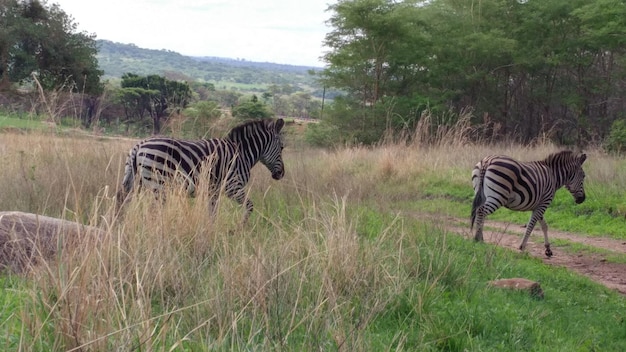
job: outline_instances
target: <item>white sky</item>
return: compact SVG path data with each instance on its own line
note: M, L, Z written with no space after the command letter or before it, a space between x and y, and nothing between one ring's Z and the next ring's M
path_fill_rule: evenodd
M188 56L214 56L294 65L325 66L320 58L326 50L322 45L325 34L331 30L325 23L332 13L325 11L334 0L48 0L48 3L55 3L78 24L78 30L96 34L97 38L127 44L132 43L141 48L171 50Z

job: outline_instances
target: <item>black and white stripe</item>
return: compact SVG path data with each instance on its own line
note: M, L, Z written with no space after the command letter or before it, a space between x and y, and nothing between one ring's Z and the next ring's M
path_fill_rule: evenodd
M553 200L556 191L564 185L580 205L585 199L585 193L583 185L585 175L582 165L586 159L586 154L576 154L571 151L562 151L550 155L542 161L520 162L506 156L489 156L477 163L472 172L472 179L475 196L472 207L471 218L471 230L476 225L475 241L483 241L483 225L486 216L494 212L501 206L518 211L532 211L520 249L524 250L535 225L539 220L544 235L545 253L548 257L552 256L547 233L547 225L544 219L544 213Z
M122 186L125 194L120 197L121 200L132 191L135 181L135 176L138 175L139 187L145 187L158 192L162 191L165 185L175 180L181 181L189 194L193 196L203 167L210 167L210 182L214 195L222 186L226 195L246 207L245 220L253 210L253 204L246 196L244 188L249 181L251 168L259 161L267 167L274 179L279 180L284 176L285 171L282 157L283 143L281 132L284 125L284 119L276 120L260 120L249 122L233 128L225 138L204 140L183 140L166 137L151 137L140 142L131 149L127 158Z

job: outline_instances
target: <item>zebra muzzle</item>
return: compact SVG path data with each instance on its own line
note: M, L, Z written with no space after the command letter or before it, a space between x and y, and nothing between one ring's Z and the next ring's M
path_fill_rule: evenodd
M575 200L576 204L580 204L584 202L586 197L584 196L586 195L581 195L583 196L578 197L577 196Z
M280 170L280 171L272 173L272 178L276 180L279 180L283 178L284 174L284 170Z

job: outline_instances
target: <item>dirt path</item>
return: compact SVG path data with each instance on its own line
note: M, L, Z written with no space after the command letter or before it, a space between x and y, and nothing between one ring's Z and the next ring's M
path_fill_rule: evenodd
M553 239L562 239L592 247L600 248L611 253L620 254L626 254L626 240L618 240L600 237L585 237L570 233L549 229L549 238L551 242L551 248L554 254L550 259L544 255L543 235L540 229L536 228L527 244L527 251L534 257L541 259L545 264L565 267L573 271L586 276L595 281L626 295L626 264L622 264L607 262L604 253L573 253L553 243ZM485 224L484 237L486 242L517 251L522 240L525 228L516 224L510 224L486 220ZM435 218L439 224L445 223L447 231L456 233L469 239L474 238L470 234L467 220L450 217ZM420 215L412 214L416 217L423 217Z

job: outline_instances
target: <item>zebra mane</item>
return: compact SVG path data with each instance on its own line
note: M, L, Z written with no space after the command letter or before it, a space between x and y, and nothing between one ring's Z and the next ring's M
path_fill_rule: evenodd
M577 156L573 151L569 150L565 150L551 154L548 156L543 160L544 163L551 166L555 165L559 165L566 161L574 160Z
M227 138L233 140L234 137L237 136L244 134L245 130L249 127L261 126L265 129L267 129L268 125L270 124L272 120L260 119L262 120L252 120L239 125L231 129L231 130L228 134Z

